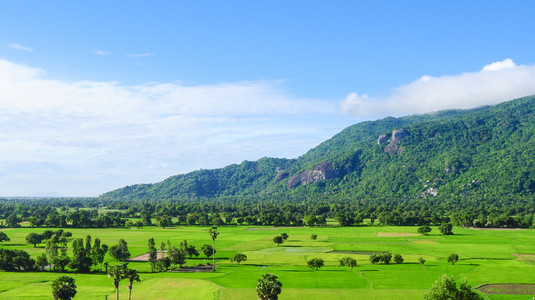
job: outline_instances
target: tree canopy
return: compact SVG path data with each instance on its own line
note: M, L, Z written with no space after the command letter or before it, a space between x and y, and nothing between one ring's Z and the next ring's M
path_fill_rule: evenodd
M282 284L279 280L277 276L273 274L267 273L260 277L257 283L256 289L258 297L258 299L263 300L277 300L282 291Z

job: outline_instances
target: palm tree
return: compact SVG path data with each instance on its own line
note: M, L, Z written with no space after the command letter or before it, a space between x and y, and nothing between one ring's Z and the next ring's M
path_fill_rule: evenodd
M54 299L69 300L75 296L77 292L76 289L75 281L72 277L66 276L62 276L54 280L52 284L52 291Z
M213 248L212 246L213 254L212 252L213 260L213 271L217 270L216 269L215 262L215 240L219 234L217 231L217 226L213 226L209 231L209 233L213 241Z
M126 274L125 273L127 269L127 263L123 264L119 264L114 266L110 266L108 269L108 277L113 278L114 282L114 286L116 290L116 299L119 300L119 285L120 281L124 278L126 278Z
M131 299L132 286L134 281L140 282L140 278L138 273L137 270L133 269L128 269L124 271L126 276L129 280L129 286L128 284L129 293L129 300Z
M262 275L258 282L256 287L257 295L259 300L277 300L278 296L281 292L282 288L282 283L278 280L278 276L273 274L267 273Z

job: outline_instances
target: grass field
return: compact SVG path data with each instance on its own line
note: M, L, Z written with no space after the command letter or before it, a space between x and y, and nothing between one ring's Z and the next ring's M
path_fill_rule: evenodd
M256 299L255 284L261 275L268 272L276 274L284 285L279 299L421 299L426 290L443 274L453 275L458 280L465 278L473 287L485 284L535 284L535 230L478 230L454 227L454 236L441 236L436 226L428 237L415 234L417 227L371 227L283 228L236 226L224 226L217 229L220 233L216 241L218 271L206 273L178 273L174 272L150 273L149 263L133 262L128 266L141 272L141 282L134 284L132 299ZM113 245L122 237L127 241L132 257L147 253L147 239L154 237L157 246L168 239L177 246L183 239L199 248L204 244L212 244L206 227L176 227L168 228L146 227L142 229L65 229L73 233L73 238L98 237L106 244ZM60 276L60 273L44 272L33 273L0 272L0 299L51 299L51 281ZM76 299L114 299L115 293L112 280L102 273L84 274L69 273L75 278L78 292ZM11 238L10 242L1 243L0 247L23 249L35 256L44 251L44 244L39 244L37 248L25 243L25 236L31 232L44 232L42 228L27 228L7 229L3 228L4 232ZM403 264L375 265L368 262L369 253L384 252L400 253L405 260ZM535 295L512 295L504 294L488 295L481 293L488 299L532 299ZM357 267L352 270L338 266L338 259L349 255L357 260ZM306 261L315 257L325 259L325 267L317 271L306 268ZM239 251L247 255L248 261L239 265L227 259ZM274 244L271 238L285 231L289 236L288 240L278 247ZM446 257L452 253L458 253L459 259L456 265L447 264ZM187 265L193 266L206 261L202 253L197 259L189 259ZM120 291L121 299L128 298L127 282L123 280ZM424 257L427 261L423 267L417 263L418 257ZM310 240L311 233L318 234L317 240ZM111 264L117 263L107 256L107 261Z

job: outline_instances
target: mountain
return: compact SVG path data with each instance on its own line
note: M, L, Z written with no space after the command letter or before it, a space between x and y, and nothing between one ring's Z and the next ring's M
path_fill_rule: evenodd
M520 198L532 196L535 189L535 95L496 105L469 110L455 110L396 118L390 117L375 121L363 122L349 127L296 159L264 158L257 161L246 161L219 169L194 171L188 174L173 176L159 183L132 185L103 194L102 199L184 199L238 197L283 199L289 197L335 197L367 199L383 199L480 197L491 198Z

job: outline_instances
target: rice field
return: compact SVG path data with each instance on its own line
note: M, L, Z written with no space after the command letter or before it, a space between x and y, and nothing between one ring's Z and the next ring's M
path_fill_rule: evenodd
M452 236L443 236L435 226L429 236L416 235L417 227L331 227L319 228L224 226L218 228L220 234L216 240L217 272L182 273L172 272L152 273L148 262L130 262L129 267L140 271L141 282L134 284L132 299L256 299L255 287L259 276L268 272L277 275L283 284L281 299L422 299L423 295L442 274L454 275L457 280L465 278L469 284L490 293L479 292L488 299L532 299L535 294L514 294L519 293L533 293L535 281L535 230L479 230L464 228L454 228ZM147 253L147 239L154 237L157 248L162 240L177 245L185 239L202 253L196 259L188 259L187 266L195 266L209 262L200 250L202 244L212 244L207 227L182 226L162 229L157 227L98 229L64 229L73 233L73 238L97 237L110 246L117 243L120 238L126 239L132 257ZM0 272L0 299L51 299L51 281L63 274L51 272ZM81 274L68 273L76 280L78 293L74 299L116 299L112 280L103 273ZM0 243L0 247L27 250L33 257L44 252L44 244L38 244L36 248L25 243L25 236L31 232L44 232L43 228L1 229L11 238L10 242ZM403 255L403 264L374 265L369 262L369 254L387 252ZM357 259L357 266L351 270L340 266L338 260L347 256ZM326 266L316 271L307 268L307 259L322 258ZM247 255L248 260L239 264L228 261L237 251ZM289 235L289 239L278 247L273 241L273 237L284 232ZM123 280L120 290L120 299L128 299L127 281ZM460 259L455 265L447 264L446 257L452 253L457 253ZM105 260L111 265L118 263L108 256ZM423 257L426 262L422 267L418 262L418 257ZM317 234L317 240L311 240L311 234ZM503 292L509 287L513 294ZM490 294L493 290L500 293Z

